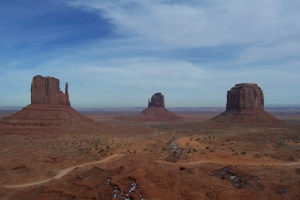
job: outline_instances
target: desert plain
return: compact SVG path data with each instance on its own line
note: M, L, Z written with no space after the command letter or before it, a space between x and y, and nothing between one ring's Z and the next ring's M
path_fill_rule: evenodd
M274 116L280 119L283 123L272 125L230 124L215 123L209 120L222 112L217 109L194 110L178 110L173 112L184 119L180 121L136 121L131 118L140 112L126 110L118 111L87 111L80 113L94 120L95 124L92 128L88 127L68 130L54 128L17 126L12 128L1 128L0 133L0 199L64 199L164 199L168 200L185 199L300 199L300 109L275 109L268 111ZM1 111L0 120L4 117L11 115L8 111Z

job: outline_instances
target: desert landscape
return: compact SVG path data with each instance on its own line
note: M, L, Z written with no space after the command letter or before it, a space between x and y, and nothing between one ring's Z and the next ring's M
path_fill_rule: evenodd
M186 199L300 199L300 108L269 108L267 113L264 108L263 91L255 84L238 84L228 91L226 110L222 113L219 108L180 108L172 112L166 109L162 93L155 93L149 101L147 110L138 110L85 111L80 113L72 109L68 94L68 87L66 83L65 94L59 90L59 80L52 77L35 76L31 86L31 104L19 111L2 111L0 117L1 122L0 127L0 199L117 199L158 199L167 200Z
M0 200L300 200L300 25L300 0L259 0L253 1L229 0L115 0L28 0L24 1L0 0L0 182Z

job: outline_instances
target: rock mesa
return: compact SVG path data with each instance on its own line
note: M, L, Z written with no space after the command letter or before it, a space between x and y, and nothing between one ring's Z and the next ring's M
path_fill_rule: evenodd
M237 84L228 91L227 92L227 98L226 109L227 111L231 111L238 110L236 111L247 110L263 110L264 108L264 99L263 92L260 87L259 88L257 84L253 84L244 83L240 84Z
M145 121L177 121L182 120L182 117L178 116L172 112L165 108L165 99L163 94L159 92L152 95L151 100L149 98L148 103L148 107L139 114L138 120Z
M226 111L217 116L211 120L215 122L228 123L234 123L257 124L279 124L280 120L271 115L264 110L264 97L262 89L256 84L248 83L240 83L242 84L237 84L228 91L227 92L227 96Z
M94 121L82 115L72 108L70 103L68 91L68 85L66 82L65 90L65 94L60 90L59 83L59 79L52 77L43 77L38 75L33 78L31 85L31 103L18 112L10 116L3 118L0 123L0 127L7 132L21 132L27 129L28 130L40 132L41 130L46 131L51 131L54 127L56 132L59 128L60 132L68 132L92 130L96 127Z

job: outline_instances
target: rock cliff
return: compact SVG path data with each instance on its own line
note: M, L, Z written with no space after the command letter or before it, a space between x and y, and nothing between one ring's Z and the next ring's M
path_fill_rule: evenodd
M148 101L148 107L142 111L142 112L137 115L129 116L121 116L115 118L121 120L138 121L181 121L183 118L179 116L165 108L165 102L164 95L161 94L163 93L158 92L153 95Z
M86 132L97 127L94 121L85 116L82 115L72 108L70 104L68 90L68 85L66 82L65 93L61 92L59 86L59 79L52 77L43 77L38 75L33 78L31 85L31 103L18 112L10 116L3 118L0 122L0 128L6 132L16 133L30 130L32 132L38 132L53 131L54 128L56 132L70 132L79 131Z
M179 116L165 108L165 102L164 95L161 95L163 94L159 92L152 95L151 100L148 100L148 108L147 108L141 112L136 120L145 121L178 121L182 120L182 117Z
M60 86L59 79L52 77L45 77L38 75L34 77L33 78L31 85L31 103L34 104L41 104L62 105L66 105L70 106L69 96L68 91L68 83L66 83L65 88L65 93L64 93L60 90Z
M227 111L236 110L263 110L264 108L264 97L263 92L260 87L259 88L257 84L241 83L243 84L237 84L228 91L227 92L227 100L226 109Z
M260 124L276 124L276 125L282 122L276 118L265 111L264 110L264 97L263 92L260 87L256 84L244 83L240 83L242 84L237 84L228 91L227 92L227 96L226 111L217 116L212 119L214 122L230 124L230 123L245 124L251 124L255 125Z
M155 93L151 98L151 100L148 100L148 107L161 107L165 108L165 104L164 95L161 94L163 93L157 92L159 93Z

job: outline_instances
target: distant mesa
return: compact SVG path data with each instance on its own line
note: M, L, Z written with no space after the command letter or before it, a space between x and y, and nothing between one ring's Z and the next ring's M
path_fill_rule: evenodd
M25 107L20 111L8 117L3 118L0 123L2 127L8 128L12 127L14 131L18 128L22 129L27 128L60 128L64 131L77 130L89 128L95 125L94 121L80 114L72 108L70 103L68 91L68 85L66 82L65 90L65 94L60 90L59 83L59 79L52 77L45 77L38 75L33 77L31 85L31 104Z
M182 120L182 117L179 116L170 111L165 108L165 102L164 95L161 94L163 93L157 92L159 93L155 93L151 98L151 100L148 100L148 107L139 114L139 119L145 121L178 121Z
M151 101L149 98L148 103L148 107L161 107L165 108L165 104L164 95L161 95L163 94L159 92L157 93L156 93L151 97Z
M217 116L211 120L215 122L228 123L235 123L256 124L279 124L281 121L276 118L268 113L264 109L264 97L263 92L260 87L256 84L250 83L240 83L231 88L231 90L227 91L227 96L226 111Z
M164 95L160 92L156 92L148 101L148 107L141 112L141 113L129 116L119 116L114 118L120 120L139 121L179 121L183 119L183 118L179 116L165 108L165 100Z

